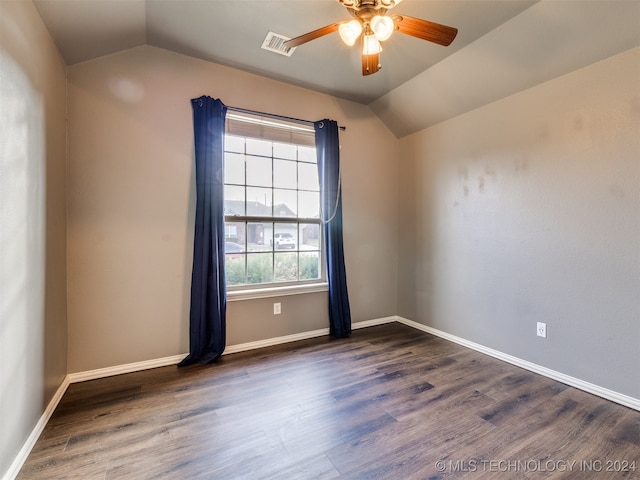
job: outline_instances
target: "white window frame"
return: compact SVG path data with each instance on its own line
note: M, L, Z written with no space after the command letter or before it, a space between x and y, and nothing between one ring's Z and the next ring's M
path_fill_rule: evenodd
M250 216L246 215L225 215L225 241L227 230L227 222L245 222L245 243L246 241L246 225L251 222L272 223L274 227L271 234L275 234L275 224L291 223L296 225L299 238L300 224L317 224L319 231L319 279L288 281L283 281L255 284L227 285L227 301L233 301L321 292L326 292L328 288L325 269L325 248L323 234L323 226L320 218L310 218L263 216ZM290 143L298 145L310 145L311 137L315 143L315 133L312 127L274 119L256 114L239 113L227 112L226 135L230 135L272 141L276 143ZM296 244L296 251L299 264L301 251L298 237ZM276 252L274 241L272 253ZM245 179L244 188L248 188Z

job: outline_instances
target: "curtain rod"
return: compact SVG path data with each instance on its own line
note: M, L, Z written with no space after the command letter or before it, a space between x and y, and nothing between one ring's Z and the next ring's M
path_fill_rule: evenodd
M255 111L241 108L237 107L227 106L227 109L235 112L249 114L254 115L258 115L276 119L289 121L306 125L314 125L313 121L306 120L290 117L269 113ZM346 131L346 126L339 126L340 131Z

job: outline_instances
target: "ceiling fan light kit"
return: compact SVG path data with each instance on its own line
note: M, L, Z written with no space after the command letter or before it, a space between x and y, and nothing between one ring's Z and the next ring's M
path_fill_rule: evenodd
M368 34L363 37L363 46L362 55L371 55L379 53L383 50L377 38L372 34Z
M446 46L452 42L457 34L457 29L443 25L403 15L394 15L386 16L387 11L399 4L403 0L336 0L345 7L354 19L347 21L338 22L288 40L283 44L288 48L293 48L315 39L337 31L345 44L352 47L358 38L362 37L362 75L369 75L375 73L380 69L379 54L382 50L380 43L389 39L395 30L404 34Z
M362 25L359 21L354 19L348 22L340 24L338 31L341 38L343 42L349 46L353 46L362 33Z
M381 41L385 41L390 38L395 28L394 22L391 18L386 16L376 15L371 19L370 26L377 40Z

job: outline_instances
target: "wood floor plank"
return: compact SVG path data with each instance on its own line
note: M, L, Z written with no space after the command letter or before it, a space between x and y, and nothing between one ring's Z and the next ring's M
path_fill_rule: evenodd
M399 479L403 480L505 478L640 478L640 413L398 323L357 330L348 338L339 340L323 337L223 356L217 364L183 368L165 367L70 385L20 472L17 479L96 479L100 480L143 479L297 479Z

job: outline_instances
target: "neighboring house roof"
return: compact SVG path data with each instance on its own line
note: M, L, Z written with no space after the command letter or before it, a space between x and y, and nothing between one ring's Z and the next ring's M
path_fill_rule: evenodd
M296 213L289 208L286 204L277 204L272 207L259 202L246 202L246 207L251 216L268 216L297 217ZM224 215L232 215L245 216L245 202L238 200L226 200L224 206Z

